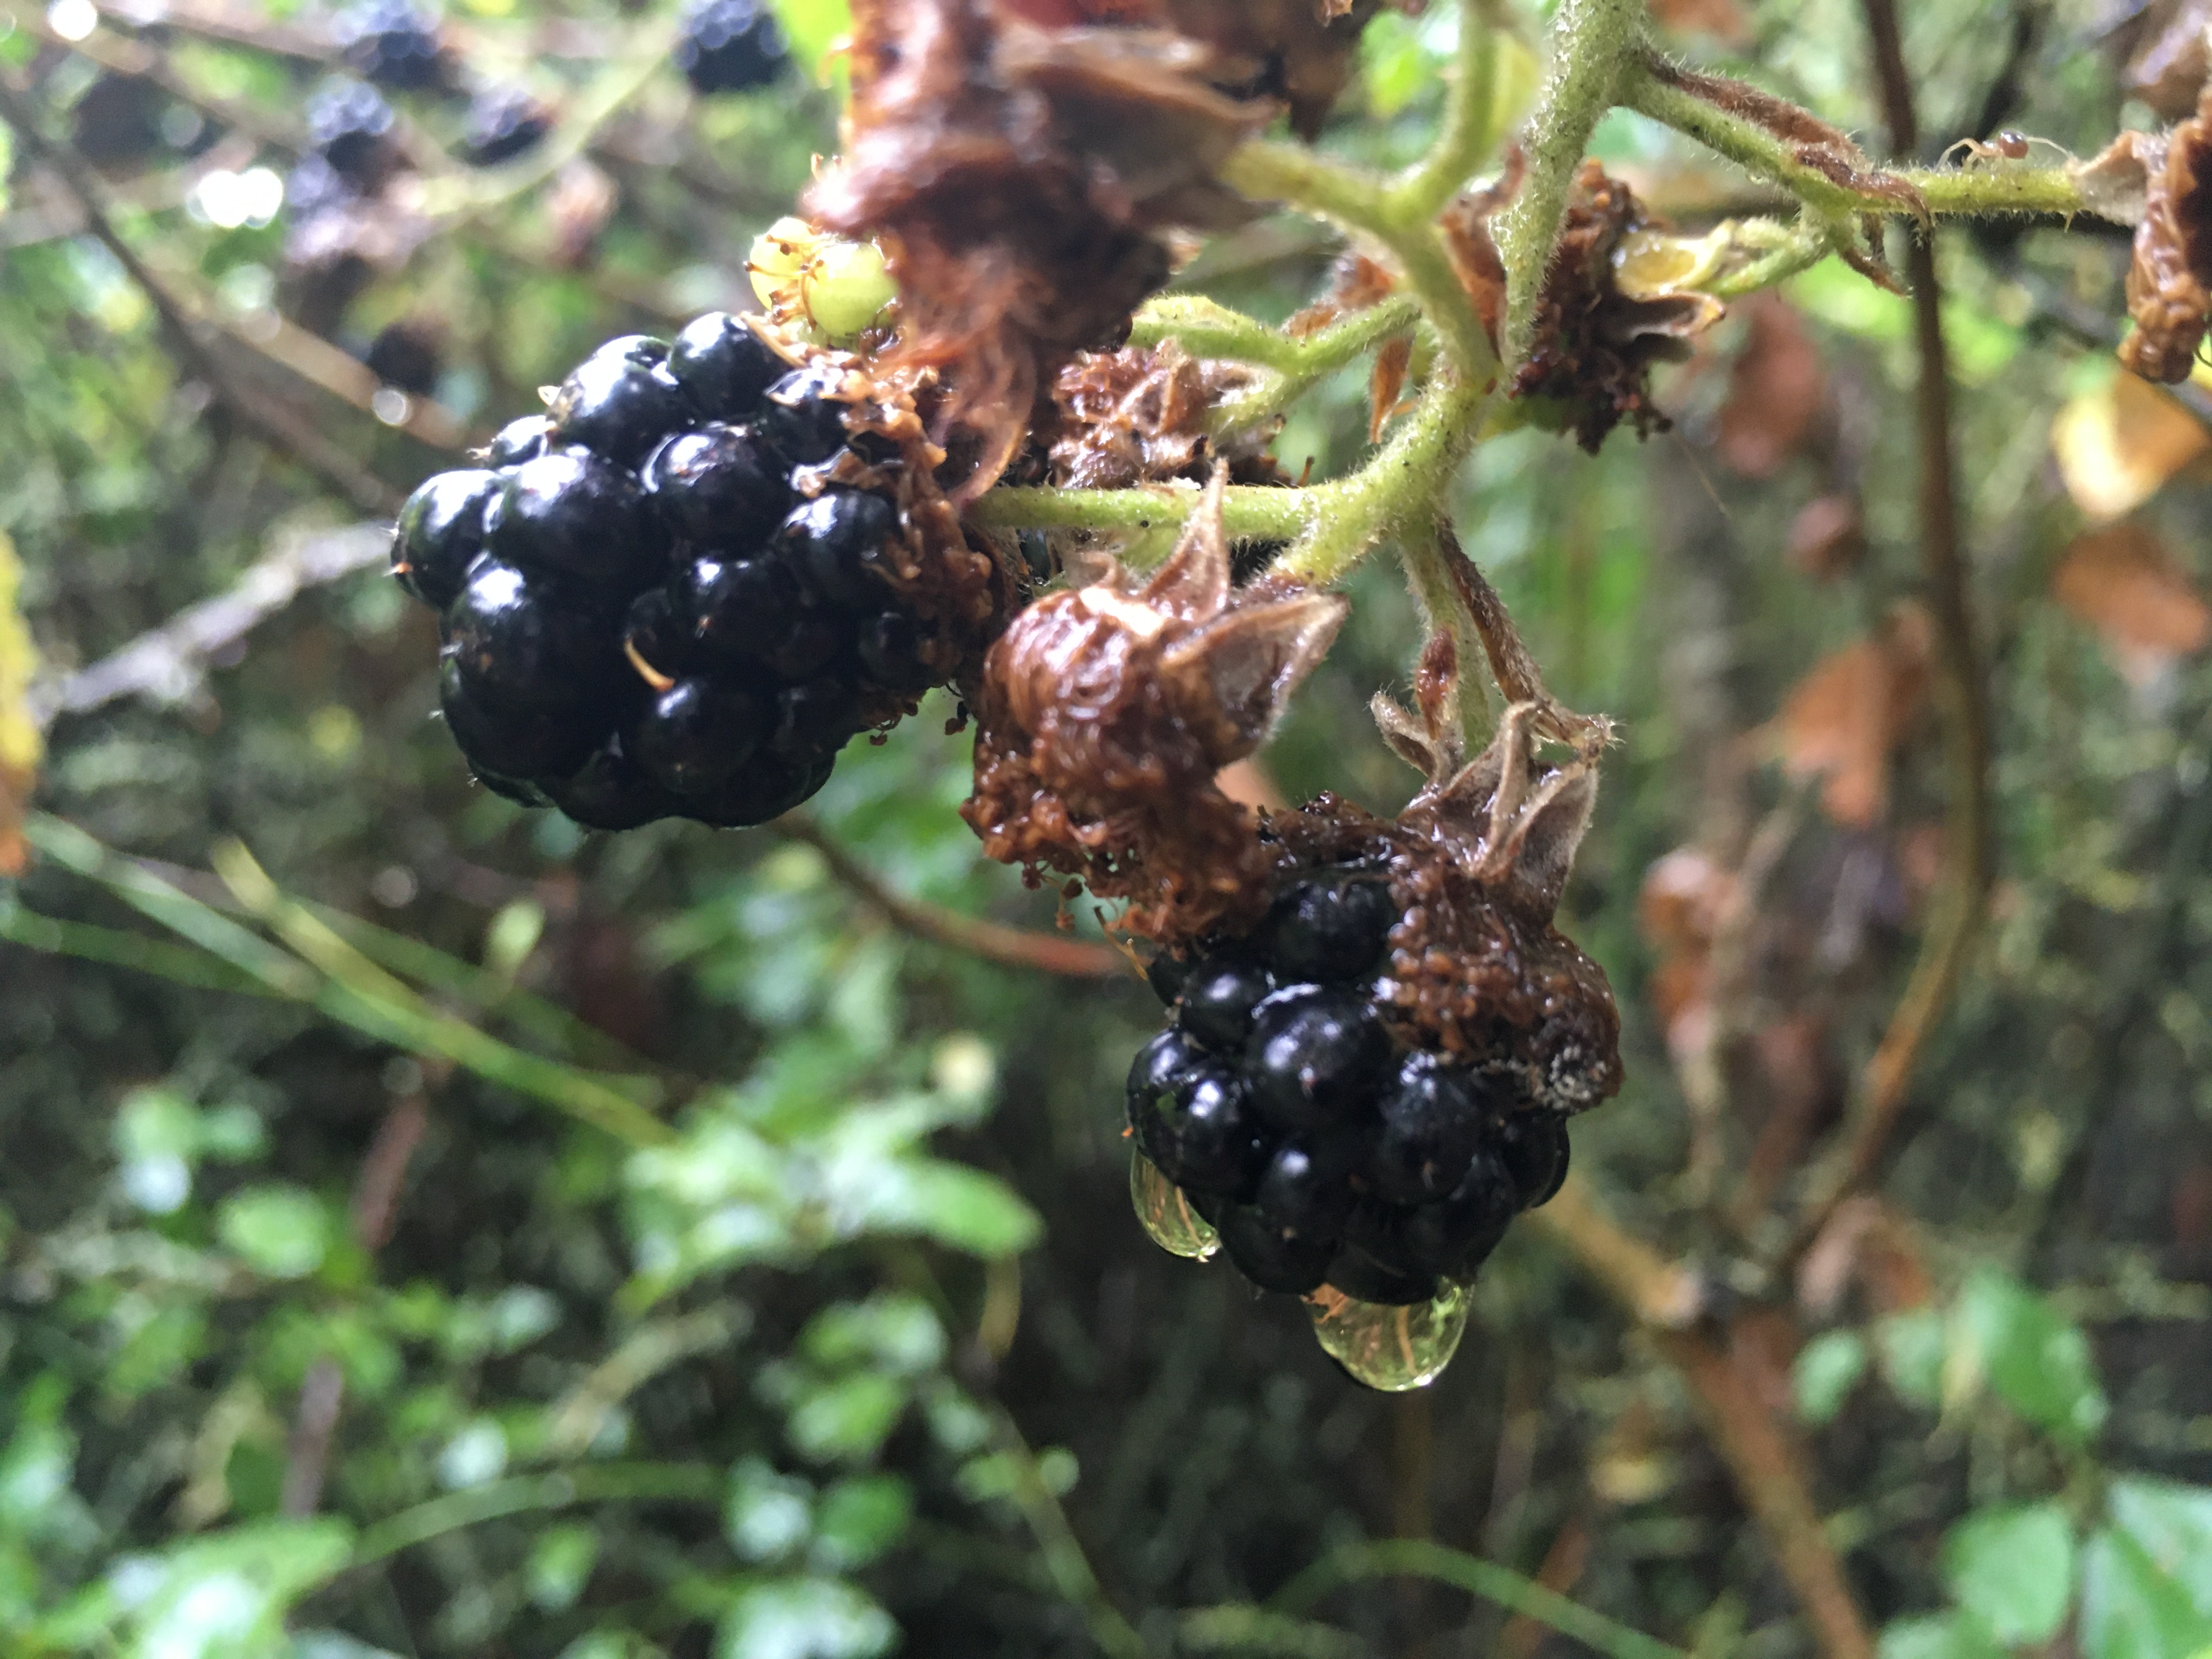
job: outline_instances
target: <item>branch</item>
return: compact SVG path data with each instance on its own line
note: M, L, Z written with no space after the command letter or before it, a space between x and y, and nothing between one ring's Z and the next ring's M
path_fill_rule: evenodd
M1980 930L1992 877L1989 789L1990 711L1969 600L1954 484L1947 356L1941 321L1941 295L1931 240L1914 236L1908 263L1920 365L1916 404L1917 434L1922 463L1919 507L1923 573L1935 621L1951 796L1945 822L1945 856L1940 899L1907 986L1862 1080L1860 1097L1843 1143L1814 1174L1808 1204L1792 1232L1785 1259L1794 1261L1818 1235L1840 1203L1872 1179L1897 1124L1920 1052L1947 1009ZM1917 141L1914 116L1893 0L1863 0L1894 149L1907 149Z
M297 413L272 407L245 385L208 347L178 301L117 232L101 206L103 187L73 147L51 143L41 132L21 80L11 73L0 73L0 118L15 130L26 150L52 171L83 216L88 230L110 252L152 304L179 362L203 380L245 424L367 515L390 516L403 498Z
M965 951L999 963L1073 977L1109 978L1132 973L1130 963L1112 946L988 922L896 893L805 813L793 811L775 821L776 829L817 851L834 877L900 929L937 944Z
M1874 1659L1875 1645L1813 1501L1796 1450L1729 1347L1697 1325L1706 1297L1699 1279L1623 1230L1595 1206L1582 1180L1571 1176L1559 1194L1529 1218L1573 1256L1646 1330L1662 1354L1680 1371L1693 1392L1706 1433L1729 1470L1743 1503L1766 1535L1782 1572L1811 1623L1826 1659Z
M1501 355L1508 366L1518 366L1530 344L1535 305L1564 221L1570 190L1597 121L1620 94L1624 65L1643 46L1645 9L1642 0L1565 0L1553 28L1553 62L1537 105L1522 138L1526 169L1520 192L1495 224L1498 248L1507 273L1507 312Z
M381 525L358 524L299 538L249 568L228 592L188 607L105 658L60 680L34 688L27 700L32 718L43 732L62 715L87 713L129 696L143 696L167 704L184 702L198 691L207 662L289 605L304 591L382 564L387 556L390 532Z

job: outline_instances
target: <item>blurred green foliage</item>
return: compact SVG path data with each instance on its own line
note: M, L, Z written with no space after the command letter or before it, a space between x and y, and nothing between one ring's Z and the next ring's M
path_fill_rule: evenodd
M878 1653L1449 1653L1802 1654L1811 1641L1670 1370L1526 1227L1485 1272L1468 1346L1431 1394L1402 1401L1355 1392L1313 1347L1302 1313L1152 1250L1127 1213L1120 1079L1158 1010L1138 982L1054 983L897 931L801 842L672 824L599 838L473 788L435 722L429 624L371 570L304 592L217 655L52 723L28 869L0 898L0 1574L5 1651L176 1659L458 1655L849 1659ZM2131 681L2046 592L2081 520L2049 463L2052 411L2103 374L2125 244L2002 226L1945 238L1963 499L2000 720L2001 900L1992 937L1932 1058L1884 1196L1913 1237L1929 1294L1888 1300L1857 1281L1778 1366L1824 1512L1887 1659L2074 1650L2094 1659L2202 1659L2212 1638L2212 1089L2207 1089L2212 680L2193 659ZM417 239L357 284L297 258L298 212L218 223L208 181L294 166L284 134L331 64L307 8L110 19L76 51L27 5L0 12L0 59L27 72L58 136L103 81L96 49L127 40L158 55L155 147L107 167L118 230L198 307L227 363L403 489L442 461L410 413L299 378L292 326L358 357L395 321L435 342L434 406L479 438L600 338L744 301L744 252L836 143L834 82L697 100L647 52L673 20L602 4L471 0L450 19L475 75L528 87L563 117L548 152L479 175L443 161L458 111L428 96L399 100L425 170L398 228ZM1754 475L1722 457L1748 310L1663 386L1675 431L1590 458L1533 431L1484 444L1461 481L1458 521L1565 701L1626 722L1566 915L1623 995L1630 1085L1576 1130L1576 1161L1634 1229L1749 1303L1790 1309L1790 1287L1734 1277L1744 1244L1682 1174L1690 1124L1636 894L1652 860L1792 799L1753 751L1791 685L1917 589L1909 311L1832 266L1790 286L1824 376L1830 435ZM0 131L0 530L21 552L21 607L56 684L352 515L178 367L142 293ZM1942 795L1933 744L1916 731L1878 826L1804 823L1767 896L1788 979L1848 1069L1871 1048L1906 958L1913 837ZM981 861L958 817L968 754L939 701L879 746L856 744L813 808L823 828L897 894L1044 930L1055 906ZM1418 627L1401 581L1379 560L1353 577L1354 617L1266 760L1290 797L1329 787L1389 811L1414 781L1372 735L1366 698L1406 678ZM1408 160L1433 126L1454 10L1378 18L1327 146L1370 161ZM1874 123L1853 7L1761 6L1735 44L1680 41L1862 131ZM2086 15L2034 3L2012 120L2087 151L2129 117ZM1210 246L1184 280L1274 319L1318 289L1337 246L1310 224L1273 215ZM1907 20L1931 132L1968 120L2007 51L1984 7L1942 0ZM1598 150L1688 214L1730 205L1684 145L1615 117ZM1340 471L1365 445L1365 377L1347 371L1292 413L1278 454ZM1864 510L1864 565L1823 583L1781 556L1799 509L1840 488ZM2143 514L2199 570L2203 488L2181 478ZM811 74L842 27L829 0L786 0L795 57ZM1771 1077L1730 1140L1737 1176L1770 1114Z

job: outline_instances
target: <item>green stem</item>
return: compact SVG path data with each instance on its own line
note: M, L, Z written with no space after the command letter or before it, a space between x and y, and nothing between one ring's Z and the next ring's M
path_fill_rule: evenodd
M1497 138L1497 19L1488 0L1461 0L1458 21L1459 35L1438 136L1428 153L1402 173L1389 191L1387 211L1401 223L1416 224L1432 221L1485 162Z
M629 1501L717 1503L723 1495L725 1479L717 1470L696 1465L613 1462L580 1465L568 1471L499 1480L430 1499L368 1527L360 1534L349 1565L356 1567L373 1565L405 1549L463 1528L513 1515L562 1508L582 1503Z
M1409 217L1406 208L1395 206L1390 181L1380 173L1329 160L1303 146L1258 140L1240 147L1224 163L1220 176L1231 187L1249 197L1282 202L1375 240L1395 257L1408 290L1442 337L1453 368L1468 380L1485 380L1495 371L1496 356L1469 297L1457 279L1439 232L1427 219Z
M1563 0L1553 24L1552 66L1522 141L1526 171L1519 194L1496 222L1496 240L1507 275L1507 317L1501 353L1509 367L1519 363L1530 344L1536 301L1563 223L1572 182L1597 121L1618 97L1626 63L1643 48L1645 12L1643 0Z
M1686 1659L1680 1650L1585 1607L1508 1569L1426 1540L1408 1539L1369 1542L1344 1548L1301 1571L1271 1601L1272 1609L1297 1615L1340 1586L1364 1578L1401 1576L1423 1577L1454 1586L1547 1626L1613 1659Z
M1082 1613L1093 1640L1109 1659L1154 1659L1150 1645L1106 1594L1057 1497L1044 1482L1034 1453L1006 1407L994 1402L993 1413L1000 1449L1015 1468L1013 1498L1036 1544L1046 1571L1060 1596Z
M1151 301L1137 313L1130 334L1131 344L1147 347L1171 340L1194 356L1249 363L1269 371L1265 380L1216 408L1209 419L1217 432L1249 428L1275 414L1310 390L1312 386L1386 339L1417 326L1420 308L1411 296L1394 295L1351 314L1301 340L1200 295L1165 295Z
M1076 489L1041 487L1007 487L989 490L968 509L968 517L977 525L990 528L1074 528L1133 533L1182 525L1200 497L1196 487L1164 486L1121 489ZM1316 490L1232 485L1224 491L1224 526L1231 538L1287 539L1304 535L1311 526Z

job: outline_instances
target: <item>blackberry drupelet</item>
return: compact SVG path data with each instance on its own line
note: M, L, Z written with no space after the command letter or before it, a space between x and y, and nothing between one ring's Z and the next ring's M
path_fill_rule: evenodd
M1391 932L1403 914L1385 867L1364 861L1291 872L1260 922L1240 936L1217 932L1185 957L1158 956L1147 975L1173 1020L1135 1059L1127 1092L1135 1146L1215 1228L1229 1260L1261 1289L1306 1295L1327 1285L1361 1302L1401 1306L1431 1300L1444 1281L1474 1274L1518 1210L1547 1201L1564 1179L1568 1150L1563 1118L1531 1097L1511 1075L1408 1043L1384 996Z
M441 611L441 694L447 725L485 785L531 805L553 804L587 827L615 830L672 816L729 827L764 822L811 796L852 737L895 722L922 692L977 659L1012 589L994 561L967 546L949 507L885 429L919 434L912 409L854 368L792 362L735 317L700 317L673 343L629 336L602 345L551 394L548 412L502 428L477 467L434 476L410 497L395 529L392 569L409 593Z
M435 90L447 84L447 70L435 19L406 0L365 0L340 15L336 27L336 40L349 67L371 84L398 91Z
M373 192L397 167L396 118L391 106L374 88L356 81L337 80L325 84L308 100L304 116L313 154L343 185L361 193Z
M456 152L471 166L488 168L524 155L540 145L552 131L552 117L544 106L529 94L516 88L496 88L477 93L468 106Z
M687 9L673 58L696 91L702 94L742 91L770 85L782 73L788 58L787 45L770 7L763 0L696 0Z

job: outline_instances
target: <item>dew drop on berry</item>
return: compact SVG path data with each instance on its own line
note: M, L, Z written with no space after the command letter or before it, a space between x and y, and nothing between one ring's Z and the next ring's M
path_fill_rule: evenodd
M1286 1133L1298 1133L1370 1106L1388 1071L1390 1041L1366 1000L1352 992L1302 985L1278 990L1256 1008L1246 1050L1246 1069L1255 1103L1263 1118Z
M1471 1308L1471 1291L1465 1284L1446 1283L1431 1299L1407 1305L1377 1305L1325 1288L1307 1298L1307 1306L1320 1346L1355 1381L1378 1391L1401 1392L1425 1386L1443 1372L1463 1339Z
M764 393L755 418L757 427L787 462L793 465L812 465L826 461L845 443L844 404L836 396L845 380L841 371L823 365L793 371L779 378Z
M719 311L696 317L677 335L668 358L668 368L704 416L732 422L751 416L767 387L789 372L789 365L736 316Z
M1178 1020L1182 1028L1200 1042L1224 1054L1241 1053L1252 1030L1255 1007L1274 989L1272 979L1264 969L1249 963L1213 962L1194 967L1182 986Z
M1280 899L1267 929L1272 964L1284 979L1348 982L1367 977L1376 965L1399 914L1386 883L1379 879L1322 880L1303 882Z
M1192 1190L1243 1198L1249 1194L1270 1151L1251 1115L1244 1091L1235 1076L1215 1061L1207 1060L1180 1072L1164 1085L1140 1090L1133 1085L1128 1101L1130 1121L1139 1147L1176 1183Z
M484 510L504 488L501 476L486 469L444 471L428 479L411 494L398 514L391 556L392 574L406 592L440 611L451 604L464 585L469 566L484 549Z
M1139 1152L1132 1153L1130 1185L1133 1206L1144 1230L1159 1247L1179 1257L1200 1261L1211 1259L1219 1249L1218 1234L1193 1206L1188 1197Z
M787 507L788 494L782 469L746 428L717 422L673 435L654 453L645 473L645 483L672 532L701 549L738 555L751 554L763 545Z

